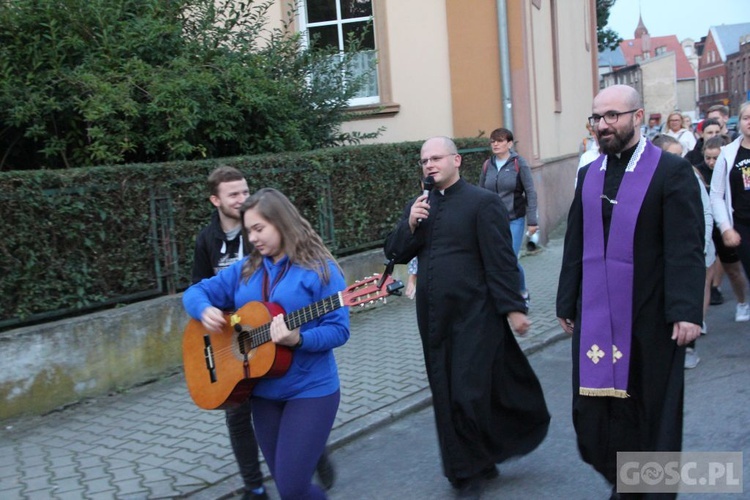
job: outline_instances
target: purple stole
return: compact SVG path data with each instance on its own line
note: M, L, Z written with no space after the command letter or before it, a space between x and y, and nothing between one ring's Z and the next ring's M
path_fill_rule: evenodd
M601 167L607 157L601 154L589 167L582 189L583 222L582 307L580 322L579 375L579 395L628 398L627 392L632 334L632 320L634 273L633 263L635 227L645 195L661 155L661 150L642 138L625 173L614 202L609 234L605 252L602 204L611 202L602 198L606 169Z

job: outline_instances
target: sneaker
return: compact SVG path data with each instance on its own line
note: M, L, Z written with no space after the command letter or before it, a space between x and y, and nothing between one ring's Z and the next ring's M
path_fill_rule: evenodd
M686 353L684 365L684 369L692 369L696 367L700 362L700 358L697 353L695 349L688 347L686 349Z
M738 303L736 307L735 322L745 322L750 321L750 305L747 303Z
M528 311L530 308L530 294L528 291L521 293L523 300L524 298L525 305Z
M724 302L723 295L719 288L712 286L710 290L710 305L719 305Z
M265 488L262 487L254 490L244 490L244 493L241 498L243 500L268 500L269 498Z

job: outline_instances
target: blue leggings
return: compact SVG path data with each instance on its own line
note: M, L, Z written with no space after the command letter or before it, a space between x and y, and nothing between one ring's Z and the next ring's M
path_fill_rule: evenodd
M524 216L510 221L510 227L512 239L512 245L515 256L518 259L524 235L525 224L525 220ZM525 272L519 261L517 265L520 273L521 288L520 292L522 293L527 291L525 277Z
M323 490L311 482L317 463L325 448L338 409L340 398L340 390L332 394L318 398L303 398L284 401L270 400L257 397L252 398L252 410L257 440L263 453L282 499L323 499L328 498Z

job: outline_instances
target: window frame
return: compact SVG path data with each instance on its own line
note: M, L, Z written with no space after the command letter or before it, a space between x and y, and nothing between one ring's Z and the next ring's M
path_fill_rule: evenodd
M343 26L347 24L370 22L373 28L374 50L376 55L375 72L374 76L378 94L369 96L352 98L349 102L349 107L366 107L376 105L383 101L383 89L381 75L381 63L379 59L380 51L379 34L380 28L377 22L377 4L376 0L370 0L372 15L342 19L341 8L341 0L335 0L336 10L336 19L331 21L314 22L310 23L307 19L307 4L314 0L299 0L298 16L299 31L302 35L303 48L309 47L309 28L329 26L336 26L340 51L344 50Z

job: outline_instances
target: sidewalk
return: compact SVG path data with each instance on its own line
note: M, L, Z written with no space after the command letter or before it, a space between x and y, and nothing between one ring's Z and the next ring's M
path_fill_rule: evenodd
M230 497L242 487L227 436L223 411L207 411L197 408L190 399L182 374L178 373L155 382L122 393L87 401L48 415L5 423L0 435L0 499L157 499L178 497L211 500ZM402 415L430 405L430 397L417 327L414 302L403 297L393 297L385 305L351 315L351 337L348 343L336 351L341 381L341 403L328 445L336 448ZM554 305L563 241L556 237L543 249L521 259L532 296L531 312L532 330L518 342L527 354L565 336L555 318Z

